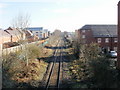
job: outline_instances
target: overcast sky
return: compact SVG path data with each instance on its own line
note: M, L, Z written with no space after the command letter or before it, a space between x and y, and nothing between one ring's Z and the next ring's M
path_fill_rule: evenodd
M18 16L19 13L25 14L26 13L30 14L31 24L30 26L39 27L43 27L49 29L50 31L54 31L55 29L59 29L63 31L75 31L75 29L78 29L82 27L83 25L88 24L117 24L117 5L119 0L0 0L0 28L6 29L7 27L11 26L12 19L17 16Z

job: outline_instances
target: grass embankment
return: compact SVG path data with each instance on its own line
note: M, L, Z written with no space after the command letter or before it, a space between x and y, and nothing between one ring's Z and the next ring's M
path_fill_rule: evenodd
M28 46L27 46L25 50L19 51L15 53L12 53L8 55L4 55L3 58L2 68L3 84L3 88L8 88L25 87L39 87L39 83L42 79L44 75L44 74L46 71L48 65L49 64L45 62L42 58L48 57L51 56L52 52L52 50L41 47L41 48L35 45L30 45ZM40 59L37 59L38 58Z

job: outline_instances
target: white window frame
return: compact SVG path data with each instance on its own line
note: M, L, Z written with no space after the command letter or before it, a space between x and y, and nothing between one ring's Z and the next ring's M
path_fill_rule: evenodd
M114 51L117 51L117 47L114 47Z
M109 38L105 38L105 43L109 43Z
M114 38L114 41L115 43L118 42L118 38Z
M82 35L83 40L85 37L85 35Z
M97 42L100 43L102 42L102 39L101 38L97 38Z

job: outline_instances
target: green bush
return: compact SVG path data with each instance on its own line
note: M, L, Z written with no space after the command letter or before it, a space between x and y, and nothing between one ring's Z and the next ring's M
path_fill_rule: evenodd
M34 59L39 57L41 53L42 54L43 53L42 48L39 47L35 45L30 45L27 47L27 51L29 59Z
M19 83L26 82L24 83L33 82L38 82L38 80L41 80L45 72L47 67L47 63L46 63L43 61L41 59L40 63L36 58L40 56L42 52L42 48L39 47L35 45L30 45L26 46L24 50L21 50L15 53L11 53L7 55L5 55L3 56L2 67L2 71L3 83L2 81L3 88L10 88L14 87L13 88L17 86L18 85L19 87ZM28 60L27 63L29 63L27 67L26 62L26 60Z
M26 45L24 50L21 50L19 54L19 59L25 61L35 59L39 57L43 54L43 49L40 47L36 45Z
M90 64L92 68L92 70L91 70L93 73L94 82L96 82L96 85L100 88L107 88L114 87L115 84L117 79L117 74L116 70L111 67L110 64L110 60L106 59L108 58L102 57L100 58L98 58L98 59L91 62Z
M110 64L110 60L104 56L100 56L99 54L100 52L99 45L94 43L91 43L93 44L81 46L79 58L78 60L74 60L71 65L70 70L72 74L73 78L75 78L77 82L78 81L82 81L89 80L87 81L91 80L90 82L94 85L90 87L104 88L115 87L115 84L117 79L117 75L116 71Z
M13 87L14 89L15 85L15 81L11 80L11 78L14 74L15 73L21 71L19 70L23 70L20 68L24 68L21 64L21 62L18 57L19 54L17 53L11 53L7 55L5 55L3 56L2 67L2 87L5 88L3 87L7 88L8 86L8 88Z

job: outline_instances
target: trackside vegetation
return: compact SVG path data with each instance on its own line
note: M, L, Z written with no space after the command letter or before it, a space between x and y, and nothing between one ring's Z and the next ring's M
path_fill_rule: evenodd
M74 55L75 59L70 62L70 66L69 68L74 84L70 85L70 88L115 88L119 87L118 71L114 67L111 63L110 59L108 58L104 55L100 53L100 49L98 44L94 43L88 44L90 45L86 44L81 44L77 42L74 42L72 47L70 47L74 50L72 51ZM78 52L79 52L79 55L75 53ZM80 45L75 45L78 44ZM75 47L76 46L78 47ZM76 49L77 48L79 49Z
M41 60L36 59L39 58L41 56L45 55L44 50L45 49L41 47L41 48L35 45L28 45L26 50L22 50L15 53L11 53L8 55L4 55L3 57L2 68L3 84L3 88L15 88L24 87L22 88L27 87L38 87L40 82L42 79L46 70L48 63L44 62L41 58ZM27 63L27 58L28 60L28 66Z

